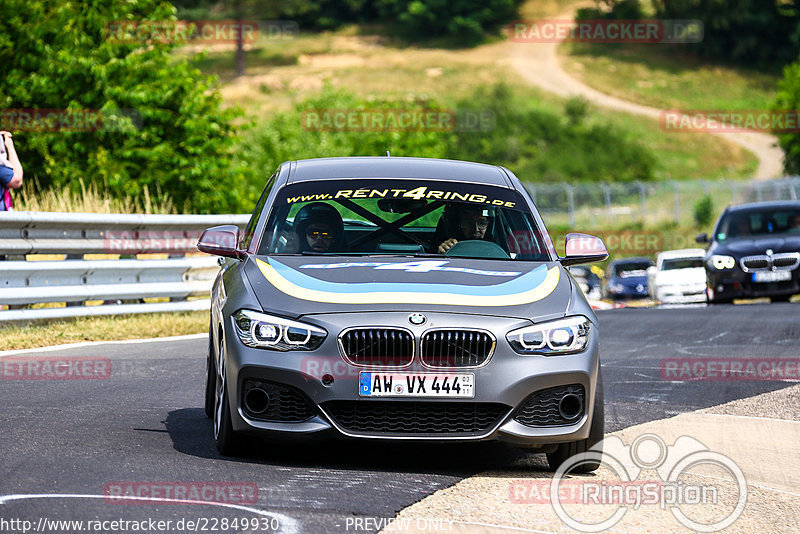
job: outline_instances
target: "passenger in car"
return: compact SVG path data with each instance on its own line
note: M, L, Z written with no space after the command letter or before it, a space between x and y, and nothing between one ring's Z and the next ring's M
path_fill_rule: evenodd
M344 246L343 239L343 220L337 209L330 205L322 202L316 202L303 206L295 216L293 224L299 245L298 252L310 251L322 253L343 251Z
M452 203L445 206L445 210L440 219L434 236L433 243L437 253L444 254L457 243L464 240L484 240L487 234L487 230L491 225L494 214L491 207L475 206L457 203Z

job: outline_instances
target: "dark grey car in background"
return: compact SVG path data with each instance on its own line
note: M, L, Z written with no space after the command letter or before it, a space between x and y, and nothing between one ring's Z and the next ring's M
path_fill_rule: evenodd
M707 282L707 301L711 304L730 303L736 298L770 297L772 301L787 301L795 294L800 293L800 213L800 201L746 203L726 208L720 216L710 237L704 233L697 236L697 242L708 244L705 259Z
M198 245L202 251L227 257L213 287L205 412L214 419L215 441L221 454L234 454L244 433L276 438L337 436L346 438L454 441L497 440L547 454L553 468L602 439L604 427L597 320L583 294L564 269L568 265L603 260L608 255L601 240L581 234L568 235L565 256L559 259L533 202L516 176L502 167L466 162L416 158L360 157L284 162L270 179L243 234L230 225L206 230ZM451 246L442 254L441 243L450 240Z

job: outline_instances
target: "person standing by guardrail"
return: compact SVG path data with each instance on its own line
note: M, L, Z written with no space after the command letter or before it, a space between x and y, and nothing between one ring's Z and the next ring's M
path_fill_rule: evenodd
M13 208L13 202L10 195L10 189L17 189L21 187L23 178L23 169L15 149L11 133L7 131L0 131L0 211L11 211Z

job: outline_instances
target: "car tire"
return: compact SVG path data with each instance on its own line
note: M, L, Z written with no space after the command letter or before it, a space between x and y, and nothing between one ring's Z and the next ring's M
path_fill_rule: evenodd
M779 296L774 296L770 298L771 302L789 302L791 298L794 295L781 295Z
M238 454L241 444L241 439L232 428L232 422L225 368L224 343L220 335L219 352L219 358L221 369L220 373L215 373L216 377L215 384L214 427L214 435L216 447L219 453L225 456L234 456Z
M213 347L213 337L209 329L209 337L207 361L207 375L205 393L205 405L204 407L206 416L210 419L214 416L216 378L216 368Z
M554 471L572 456L583 453L599 443L604 437L604 402L602 378L599 368L598 373L594 410L589 437L583 440L559 444L555 451L547 454L547 459L550 469ZM600 461L583 461L568 471L572 473L588 473L599 469Z

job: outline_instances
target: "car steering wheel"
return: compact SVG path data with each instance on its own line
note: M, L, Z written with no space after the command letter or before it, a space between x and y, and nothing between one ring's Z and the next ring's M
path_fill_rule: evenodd
M512 259L504 249L494 242L481 240L464 240L457 243L447 250L445 254L447 256L475 258Z

